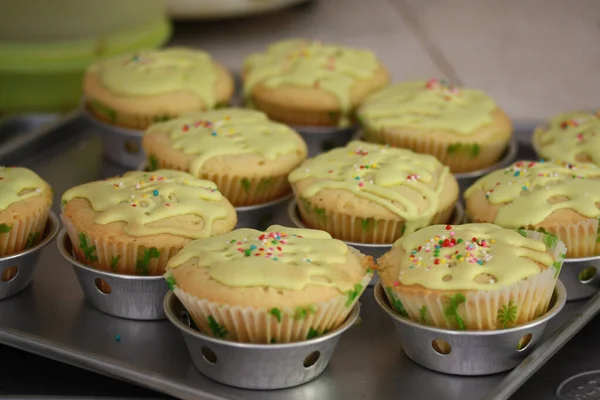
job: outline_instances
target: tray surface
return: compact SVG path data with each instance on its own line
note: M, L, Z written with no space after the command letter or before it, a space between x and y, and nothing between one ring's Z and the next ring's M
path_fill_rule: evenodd
M94 309L84 301L82 292L70 265L59 256L55 246L48 246L43 253L32 285L19 296L0 302L0 342L34 353L185 399L302 399L309 398L332 399L397 398L399 393L411 398L454 399L480 399L499 390L507 374L478 377L461 377L439 374L416 365L404 354L393 330L393 323L375 303L371 288L362 297L361 323L344 334L329 366L322 376L310 383L295 388L270 392L235 389L213 382L196 371L187 352L181 334L168 322L142 322L114 318ZM59 195L74 185L121 173L122 169L102 161L100 141L85 129L85 123L71 121L61 129L55 129L45 136L54 145L28 159L24 153L21 164L34 169L53 186L57 194L54 210L59 212ZM544 337L549 336L567 321L581 313L587 302L570 302L549 325ZM523 158L534 158L531 150L525 146L519 155ZM578 330L590 319L578 318ZM284 225L290 224L282 214L277 222ZM553 343L554 352L564 343ZM526 128L520 130L520 138L524 136ZM520 386L513 381L514 390ZM535 370L523 374L530 376Z

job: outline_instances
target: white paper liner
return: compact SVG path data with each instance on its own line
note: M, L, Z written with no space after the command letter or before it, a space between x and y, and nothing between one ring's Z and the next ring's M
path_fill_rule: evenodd
M156 253L152 252L153 257L150 258L146 268L138 268L138 261L143 261L145 252L152 250L136 244L133 239L129 242L106 242L102 236L95 237L83 232L79 232L70 220L61 215L61 218L71 242L76 257L80 262L100 270L127 275L139 275L158 276L164 274L168 260L182 249L178 247L158 247L154 248L158 251L158 257L154 257ZM89 254L86 259L86 254L81 247L80 233L85 235L87 247L91 248L95 246L95 250ZM117 257L119 261L113 263Z
M393 309L400 313L402 306L410 320L440 328L456 330L494 330L513 327L532 321L547 312L559 273L565 258L566 250L564 243L551 236L538 232L521 230L527 237L544 242L551 245L550 250L555 261L554 265L538 275L532 276L512 285L502 288L487 291L481 290L458 292L431 291L423 296L426 290L416 293L412 291L402 291L402 287L385 287L385 293ZM463 324L459 323L454 313L447 311L453 308L451 299L455 295L456 312Z
M17 219L11 221L11 231L4 233L0 233L0 257L20 252L41 242L45 227L48 219L49 211L49 207L44 209L40 209L24 217Z
M298 308L265 309L258 309L217 303L195 297L185 292L175 285L171 288L181 302L200 331L208 335L232 341L267 344L272 343L286 343L300 341L323 334L336 328L344 322L372 278L373 274L369 273L359 282L362 287L353 300L349 301L348 295L341 295L329 301L304 305Z

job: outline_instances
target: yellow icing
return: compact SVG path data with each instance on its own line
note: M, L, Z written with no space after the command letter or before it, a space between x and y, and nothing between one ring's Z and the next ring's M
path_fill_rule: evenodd
M492 121L492 111L497 108L495 102L484 93L478 90L459 88L453 87L443 80L432 79L428 81L413 81L396 84L375 93L367 98L360 108L358 113L362 123L371 128L376 129L401 127L431 130L435 129L449 131L464 136L469 136Z
M173 120L151 126L146 134L151 134L155 132L168 134L173 148L181 151L185 154L196 155L195 159L191 162L190 172L198 177L201 173L205 162L212 158L220 156L256 153L269 160L273 160L282 155L292 154L298 150L302 143L295 131L285 125L270 121L265 114L257 111L244 109L220 109L205 112L191 113Z
M279 42L270 46L266 52L250 55L245 62L246 75L244 82L245 95L249 97L255 85L260 83L270 87L275 87L285 84L319 87L333 94L338 98L343 117L347 115L352 106L350 98L351 90L356 81L369 79L373 76L379 65L375 55L369 51L325 44L321 42L297 39L292 39Z
M588 156L584 158L600 166L600 111L591 113L587 112L578 112L559 115L550 120L547 127L541 128L539 132L536 132L536 140L541 156L545 158L570 162L578 162L577 155Z
M5 210L13 204L19 201L34 197L39 195L47 190L47 184L39 176L29 169L16 167L6 167L0 166L0 211Z
M268 228L265 232L244 228L211 238L193 241L184 247L177 255L170 259L167 268L176 268L195 258L198 266L207 268L211 278L229 287L270 287L294 290L302 290L309 284L336 288L342 292L352 290L356 280L343 268L348 262L349 249L343 242L332 238L326 232L315 230L289 228L275 225Z
M114 93L126 96L149 96L181 91L192 92L201 99L210 108L215 107L215 86L217 75L215 66L210 55L202 51L179 48L171 48L162 50L146 51L107 59L94 64L90 67L90 71L99 74L99 79L108 89Z
M426 288L436 290L487 290L510 285L541 272L539 264L552 267L554 260L543 242L524 237L516 231L501 228L492 224L467 224L452 226L436 225L427 227L400 239L393 246L401 246L405 253L400 265L398 281L404 285L420 285ZM436 246L439 246L439 253L436 253ZM455 238L456 244L450 242Z
M495 171L481 178L470 187L465 193L465 199L469 198L475 190L485 190L488 201L492 204L503 205L498 211L494 223L507 228L516 228L539 224L553 212L560 209L571 209L589 218L596 218L600 216L600 211L596 205L600 200L600 169L592 164L574 164L550 162L538 162L520 161L504 169Z
M159 170L151 173L136 171L130 172L121 177L87 183L73 188L65 192L62 198L63 204L77 198L87 199L97 214L94 221L96 224L103 225L121 221L126 223L125 233L137 237L164 234L170 234L195 239L211 236L211 231L214 221L228 217L228 210L223 202L223 197L213 182L198 179L187 173L170 170ZM195 215L203 219L204 223L196 226L192 229L178 224L153 224L165 219L185 215Z
M309 159L289 175L289 180L293 183L306 179L315 179L299 193L301 198L309 199L324 189L334 189L345 190L383 206L406 221L405 226L405 233L409 233L430 224L438 209L440 196L446 176L450 173L448 167L444 166L433 156L413 153L409 150L389 147L358 141L353 141L343 148L338 148ZM420 208L414 201L415 197L424 199L425 208ZM417 192L419 196L407 196L407 191L401 189ZM434 177L438 172L437 182L433 188Z

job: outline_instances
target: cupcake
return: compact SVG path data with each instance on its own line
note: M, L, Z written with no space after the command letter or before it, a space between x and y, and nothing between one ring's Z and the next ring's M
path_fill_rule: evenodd
M600 255L600 231L599 227L600 209L596 206L600 201L600 168L592 164L573 164L558 162L545 162L519 161L505 169L495 171L479 179L465 193L466 215L473 222L493 223L506 228L519 228L547 232L556 236L567 245L569 258L574 258Z
M198 179L184 172L165 170L159 170L151 173L137 171L127 173L123 176L84 184L67 190L62 197L62 219L78 260L97 269L128 275L163 275L168 260L192 240L222 234L233 229L237 221L235 209L219 191L213 182Z
M600 111L592 112L577 112L561 114L553 118L546 124L537 128L534 132L532 141L535 150L540 158L551 160L559 160L571 163L593 163L600 166Z
M507 328L528 322L544 314L548 309L557 278L564 258L565 247L556 237L536 232L511 230L490 224L467 224L458 226L436 225L422 229L397 241L389 252L378 260L378 273L392 308L399 314L417 322L441 328L459 330L493 330Z
M359 119L364 129L365 139L372 142L383 143L433 155L450 168L453 173L470 172L496 164L506 149L512 134L512 124L507 116L490 97L481 91L454 87L444 80L431 79L427 81L415 81L396 84L369 96L358 110Z
M383 67L374 54L368 51L301 39L293 39L279 42L269 46L265 52L251 55L246 60L244 66L244 91L247 101L254 107L265 112L272 119L297 126L345 126L350 124L355 109L367 95L389 83L388 71Z
M432 224L449 222L458 196L458 184L449 169L432 156L414 153L412 151L358 141L352 141L345 147L332 150L307 160L288 176L299 205L298 209L302 219L308 227L325 230L338 239L351 242L389 244L400 237Z
M197 50L177 48L163 50L145 51L102 60L91 65L85 74L83 86L86 108L97 118L110 124L133 129L145 129L154 122L167 120L188 112L210 109L222 104L228 104L234 90L234 82L231 75L207 53Z
M279 343L300 341L318 336L336 328L344 322L373 275L374 261L322 231L271 226L264 232L251 229L240 229L215 237L193 241L169 261L165 277L174 293L182 303L199 329L208 335L233 341L257 343Z
M258 111L243 109L222 109L189 114L170 121L156 124L150 127L143 137L142 144L149 161L150 169L165 168L187 171L197 177L215 182L223 195L237 207L260 204L281 198L291 191L287 179L289 172L295 168L306 158L307 150L306 145L300 136L287 126L269 120L266 115Z
M35 173L29 169L17 167L6 167L0 166L0 257L11 255L32 247L41 242L53 199L53 192L50 186Z

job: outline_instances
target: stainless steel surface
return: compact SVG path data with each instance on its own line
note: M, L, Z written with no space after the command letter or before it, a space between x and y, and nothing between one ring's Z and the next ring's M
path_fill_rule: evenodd
M16 267L16 275L11 279L7 281L0 280L0 300L8 298L19 293L27 287L33 278L41 253L42 249L50 243L56 235L59 229L59 222L55 213L50 212L42 241L35 246L19 253L3 257L0 257L0 276L2 276L5 270L9 268Z
M60 254L67 262L71 264L87 301L97 309L110 315L118 317L136 320L158 320L166 318L164 314L162 303L165 296L168 291L168 286L163 276L135 276L112 273L95 269L85 265L76 259L73 255L72 243L63 228L57 237L56 246Z
M0 302L0 342L47 357L185 399L278 399L284 397L291 400L308 398L357 399L369 398L394 399L401 393L408 398L459 399L463 400L480 399L488 393L500 393L498 398L505 398L516 390L575 333L584 326L598 310L586 311L584 302L569 302L558 316L549 322L541 344L533 354L538 354L538 359L520 367L520 374L515 376L503 374L480 377L464 377L450 376L429 371L412 362L402 351L393 329L393 323L375 303L371 289L367 289L362 298L361 324L342 336L329 366L319 378L304 385L275 392L251 391L232 388L216 383L197 372L188 355L183 339L168 321L150 322L115 318L99 311L87 304L71 266L61 257L53 245L44 250L32 284L19 295ZM52 185L58 196L72 186L104 177L107 170L111 174L125 172L103 161L101 141L89 132L89 126L79 117L67 121L63 128L45 132L41 141L46 145L34 147L45 152L31 155L31 147L27 146L9 157L21 160L20 164L35 170ZM570 324L563 329L572 335L551 335L566 322ZM521 159L531 159L532 149L523 147ZM55 200L54 210L58 211L60 202ZM586 317L571 319L580 312ZM503 381L504 376L512 376L509 382Z
M454 175L458 181L461 194L473 184L479 178L495 170L507 167L514 162L519 154L519 142L518 137L522 136L522 132L517 131L515 126L515 134L511 139L505 153L499 162L489 167L475 171L462 173L455 173Z
M180 331L183 336L191 358L197 369L208 377L218 382L235 387L251 389L279 389L297 386L317 378L326 368L334 352L341 335L355 323L359 315L360 305L356 304L346 320L340 327L320 337L295 343L263 344L239 343L216 338L205 335L190 326L190 318L180 302L173 293L169 291L164 301L164 306L167 317Z
M341 128L331 127L312 127L292 126L292 128L298 132L306 142L308 149L308 157L313 157L319 154L337 147L342 147L352 140L357 131L356 127Z
M597 293L600 289L600 255L595 257L573 258L567 258L564 262L560 274L560 278L563 282L567 290L567 301L586 299Z
M131 169L136 169L139 165L145 161L145 154L142 147L142 143L143 131L137 130L111 125L96 118L86 108L82 106L81 111L94 128L94 133L98 135L101 139L103 144L103 153L105 158L120 166Z
M241 207L236 207L236 212L238 220L235 228L251 228L263 230L275 223L281 224L281 219L278 217L285 213L286 205L292 196L291 194L282 198L266 203L257 205Z
M348 245L358 250L362 253L371 256L376 260L391 249L392 244L375 244L351 242L344 242ZM306 228L298 211L297 203L294 198L287 204L287 217L293 226L301 228ZM455 225L462 223L464 216L464 209L461 203L456 203L454 211L452 216L451 223ZM379 280L376 274L368 285L372 286Z
M564 285L558 279L550 307L546 314L529 323L512 328L489 331L456 331L438 328L417 323L394 312L388 302L381 283L377 284L374 289L375 300L378 304L395 322L395 327L404 352L415 362L434 371L450 374L471 376L495 374L515 368L526 358L541 340L548 322L560 312L566 303L566 293ZM449 347L441 351L442 347L434 348L435 341L444 341ZM519 348L520 340L530 339Z

